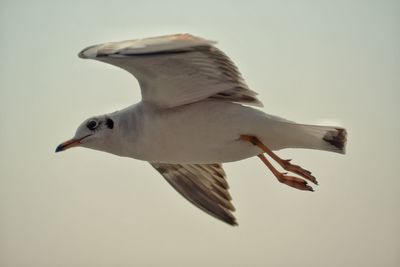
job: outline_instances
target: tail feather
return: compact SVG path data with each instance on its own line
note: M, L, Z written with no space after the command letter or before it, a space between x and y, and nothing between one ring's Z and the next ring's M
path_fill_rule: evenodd
M336 128L335 130L327 132L322 139L332 145L339 149L340 153L345 153L345 149L347 140L347 132L345 129L341 128Z
M264 114L266 121L267 122L259 125L265 125L261 133L257 135L261 138L260 140L272 150L278 150L288 148L296 148L311 149L335 152L335 153L346 154L347 131L344 128L335 126L326 126L301 124L268 114Z
M338 153L345 154L346 151L347 133L346 129L338 127L323 126L309 125L300 125L304 133L309 136L308 141L309 139L309 147L304 148L309 148L330 151Z

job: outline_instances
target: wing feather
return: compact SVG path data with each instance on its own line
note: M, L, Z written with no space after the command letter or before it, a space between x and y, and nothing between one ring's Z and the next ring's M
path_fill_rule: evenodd
M151 164L180 194L196 206L211 215L231 225L237 225L236 220L232 213L235 209L231 202L231 197L228 191L228 185L225 179L225 174L222 168L221 164L176 164L152 163Z
M249 89L236 66L225 54L214 46L215 42L187 34L174 35L137 40L109 43L88 47L78 55L83 58L89 58L112 64L128 71L138 79L142 93L142 100L163 107L172 107L187 104L209 98L258 106L262 106L261 102L256 98L257 93Z

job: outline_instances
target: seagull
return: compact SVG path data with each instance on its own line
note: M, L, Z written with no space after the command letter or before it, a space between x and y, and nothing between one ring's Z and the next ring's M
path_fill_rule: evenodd
M79 126L73 138L60 144L56 149L56 153L74 147L83 147L149 162L166 180L171 186L190 202L210 215L230 225L237 225L237 221L233 214L235 210L222 164L258 156L279 182L300 190L314 191L308 182L317 184L316 178L308 171L286 159L280 158L274 151L286 148L314 149L345 154L347 132L344 128L301 124L268 114L255 107L263 107L255 91L249 89L235 64L220 50L215 46L216 42L188 34L175 34L164 36L100 44L87 47L78 54L80 58L97 60L122 68L135 76L139 83L142 97L141 101L124 109L108 114L90 117ZM279 171L271 162L273 161L287 172Z

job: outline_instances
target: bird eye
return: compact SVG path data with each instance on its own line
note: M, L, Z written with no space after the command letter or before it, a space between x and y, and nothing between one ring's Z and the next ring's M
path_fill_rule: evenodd
M87 128L91 130L93 130L97 128L98 124L99 123L95 120L90 120L87 124Z

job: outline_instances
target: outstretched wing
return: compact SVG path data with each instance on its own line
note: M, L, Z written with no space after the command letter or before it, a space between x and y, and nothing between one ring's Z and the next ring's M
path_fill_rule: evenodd
M244 103L249 105L262 106L261 102L256 97L257 93L248 88L235 65L223 52L213 46L214 42L187 34L173 35L136 40L108 43L88 47L79 53L79 57L93 59L108 63L122 68L134 75L138 80L141 88L142 100L161 107L174 107L202 100L210 97L217 99L234 102Z
M229 187L225 179L225 173L220 164L176 164L152 163L151 164L176 190L184 197L196 206L211 215L231 225L237 225L236 219L231 212L235 210L233 205L231 203L231 198L228 189Z

